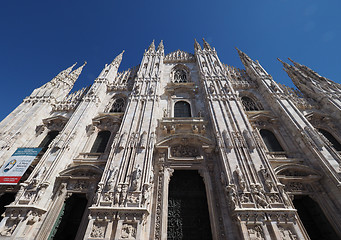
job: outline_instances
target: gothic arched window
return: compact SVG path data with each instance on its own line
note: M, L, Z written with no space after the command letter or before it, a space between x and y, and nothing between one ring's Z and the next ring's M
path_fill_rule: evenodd
M319 127L318 131L325 136L335 149L337 151L341 151L341 145L337 139L329 132L323 129L320 129Z
M175 103L174 108L174 117L191 117L191 111L190 104L187 102L183 101L179 101Z
M242 103L246 111L257 111L262 110L262 108L258 103L257 105L255 101L250 98L246 96L241 97Z
M39 148L41 148L43 149L39 152L41 153L45 153L48 148L48 147L50 144L59 133L59 131L50 131L46 136L41 143L40 142Z
M90 152L93 153L104 153L105 150L108 143L109 139L111 135L111 132L109 131L99 131L95 141L92 147Z
M276 137L272 132L266 129L261 129L260 132L260 134L269 152L282 152L284 151Z
M119 98L115 99L110 111L111 112L124 112L125 104L125 99L123 98Z
M177 83L186 83L187 81L187 75L186 71L182 69L179 69L175 71L174 74L174 82Z

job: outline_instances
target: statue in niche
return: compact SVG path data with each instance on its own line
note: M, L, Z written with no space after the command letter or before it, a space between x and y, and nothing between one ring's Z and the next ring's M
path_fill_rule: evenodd
M115 190L114 198L114 202L115 206L118 206L120 201L121 189L120 185L119 187L118 185Z
M211 83L209 87L210 93L214 94L213 93L215 92L215 88L213 83Z
M144 184L143 189L142 204L145 204L145 206L148 206L149 202L150 194L150 188L151 188L150 184Z
M244 191L246 187L246 184L244 179L242 175L238 166L237 164L236 167L236 168L234 172L236 176L237 180L238 183L241 190Z
M135 239L136 237L136 228L131 224L126 223L122 225L121 238L126 239Z
M264 182L266 186L270 192L273 190L273 185L274 185L271 179L271 177L267 169L264 168L262 164L260 167L260 172L263 176L264 180Z
M132 185L131 187L133 191L136 191L138 187L138 185L140 181L141 175L142 177L142 171L139 165L137 165L132 175Z
M164 108L163 111L163 117L168 117L167 109Z
M256 202L258 206L262 207L263 208L268 208L269 206L269 205L263 192L264 190L261 189L261 186L257 185L257 187L253 185L251 185L251 192L252 192Z
M234 185L229 185L225 187L225 190L227 194L229 201L229 205L232 210L234 210L236 207L237 202L236 195L236 190Z
M240 201L243 203L248 203L252 202L249 195L245 193L241 193L240 196Z
M127 197L128 185L126 184L122 184L122 186L119 200L119 204L120 206L124 206L125 205L126 197Z

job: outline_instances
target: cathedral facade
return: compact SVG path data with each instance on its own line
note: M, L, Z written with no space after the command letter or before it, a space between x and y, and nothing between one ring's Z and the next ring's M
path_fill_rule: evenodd
M307 67L291 60L290 64L279 60L298 89L293 89L277 83L259 63L237 49L245 70L226 65L221 62L215 49L204 40L202 45L195 41L193 54L179 50L165 55L162 41L157 47L152 43L145 52L140 65L119 73L123 52L104 68L90 87L70 93L85 64L74 70L74 65L61 72L49 82L34 91L10 114L0 124L0 205L1 210L0 239L147 239L232 239L279 239L341 239L341 130L337 127L341 119L341 85L319 75ZM28 163L21 154L26 151L37 152ZM21 166L22 174L7 175Z

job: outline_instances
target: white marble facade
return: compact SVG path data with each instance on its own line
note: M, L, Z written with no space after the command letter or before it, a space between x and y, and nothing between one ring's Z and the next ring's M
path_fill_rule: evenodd
M162 41L156 48L153 42L145 52L140 65L122 72L117 72L123 56L123 52L104 68L91 87L69 93L85 65L73 70L75 65L61 72L49 82L37 89L0 123L0 162L1 166L19 147L38 147L52 131L56 135L48 145L44 153L40 153L17 186L0 185L0 195L12 194L15 199L7 205L0 226L0 239L53 239L58 228L64 203L73 196L85 196L85 207L75 239L167 239L168 203L168 187L174 171L187 170L196 170L202 177L205 187L212 239L308 239L309 231L305 229L300 216L293 203L297 199L307 197L319 206L332 230L325 230L329 240L341 235L341 218L341 157L340 153L341 131L337 126L341 119L341 86L319 75L307 67L293 61L289 64L281 61L285 70L297 87L297 91L275 82L259 63L237 49L245 69L238 69L221 63L216 51L204 40L203 47L195 40L193 55L179 50L165 55ZM183 115L179 116L178 108Z

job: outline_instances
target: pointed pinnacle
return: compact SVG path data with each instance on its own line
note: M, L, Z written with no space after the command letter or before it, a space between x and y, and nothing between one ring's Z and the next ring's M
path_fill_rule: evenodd
M281 62L286 69L290 68L291 66L287 63L278 58L276 59Z
M77 62L75 63L71 66L65 70L60 73L62 73L65 72L63 73L69 74L71 72L75 65L77 65Z
M250 61L252 61L250 57L246 54L240 50L236 47L235 47L238 52L238 53L240 57L241 58L245 58Z
M114 60L113 60L111 64L115 65L116 64L120 65L118 64L120 64L122 60L123 54L125 51L124 49L120 54L116 56Z
M72 72L71 74L78 74L79 75L84 67L87 63L85 60L84 64L73 71Z
M304 66L294 61L290 58L287 59L293 63L295 67L300 68L298 67L302 67Z
M204 49L208 50L212 50L211 46L206 42L204 38L202 38L202 39L204 43Z
M157 51L163 51L164 49L163 40L161 40L159 45L158 46Z
M148 49L148 51L151 50L155 51L155 49L154 38Z
M284 62L279 58L276 59L281 62L283 64L285 64L285 62Z
M195 41L194 46L195 50L201 50L201 46L200 45L197 41L198 40L194 39Z
M243 52L236 47L235 48L240 56L240 54L243 54Z

